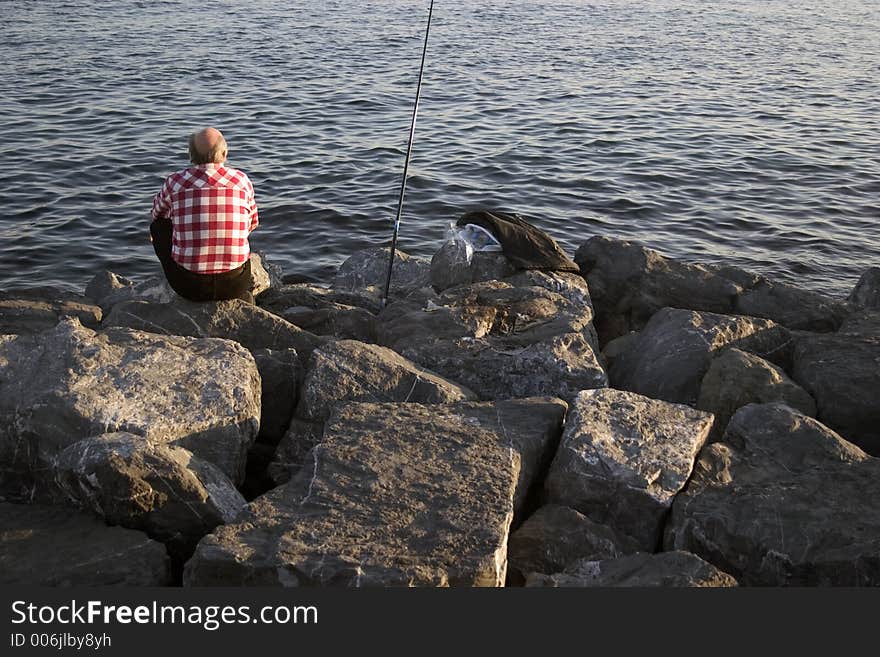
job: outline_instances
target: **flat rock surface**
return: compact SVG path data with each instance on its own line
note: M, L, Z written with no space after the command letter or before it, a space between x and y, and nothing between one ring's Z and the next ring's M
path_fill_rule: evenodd
M733 577L693 554L680 551L653 553L639 553L612 559L592 560L585 559L572 564L565 572L554 575L534 574L527 579L527 586L572 587L732 587L739 585Z
M509 571L524 577L530 573L557 573L562 571L570 564L581 559L595 560L613 558L638 551L638 544L632 539L620 535L611 528L595 522L571 508L552 504L548 504L540 508L525 521L511 536L508 546Z
M28 481L45 469L62 449L81 439L110 432L124 431L185 447L204 460L214 464L235 481L243 475L245 453L257 433L260 415L260 378L252 355L232 341L164 336L125 329L96 332L81 326L76 320L67 319L48 332L24 336L0 336L0 423L0 488L9 496L29 495Z
M24 298L0 298L0 334L17 334L38 332L50 329L58 324L62 317L75 317L84 325L97 328L102 318L102 311L100 307L79 299L59 300L51 300ZM23 292L22 296L30 296Z
M116 304L104 320L104 327L126 327L166 335L177 335L193 337L213 337L234 340L250 350L263 349L279 350L293 348L305 359L324 340L259 307L240 300L195 303L178 297L170 303L158 303L142 301L129 301Z
M652 551L658 546L665 517L675 497L688 481L696 456L707 439L712 423L712 415L681 405L650 399L636 394L610 389L582 391L577 396L567 417L563 437L544 484L547 501L576 509L594 521L608 526L635 539L644 551Z
M312 461L286 484L253 501L236 524L223 526L202 540L184 572L185 585L306 585L383 586L401 585L502 586L505 582L508 534L522 480L520 463L532 459L536 444L545 443L559 427L565 407L559 401L539 399L501 403L463 403L444 405L349 403L338 408L325 427L322 440L312 451Z
M297 411L298 418L314 421L325 421L335 404L346 401L442 403L477 399L476 395L469 390L413 363L388 348L350 340L332 341L312 352Z
M695 405L698 399L701 382L716 353L726 347L736 347L774 361L791 341L790 332L770 320L750 317L724 315L665 307L654 315L636 339L627 345L628 349L615 359L609 373L611 386L667 401Z
M754 405L741 408L729 423L723 442L710 444L702 452L686 489L676 498L666 532L665 548L691 551L748 585L793 586L833 585L850 586L878 586L880 580L880 462L814 420L780 404Z
M58 587L83 586L165 586L171 583L170 561L162 544L150 539L142 532L116 527L109 527L90 514L76 512L64 507L0 503L0 583L7 585L28 585Z

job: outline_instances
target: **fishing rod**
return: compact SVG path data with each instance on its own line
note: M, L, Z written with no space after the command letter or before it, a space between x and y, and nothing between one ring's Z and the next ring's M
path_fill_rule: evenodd
M406 185L409 163L414 139L414 135L422 82L424 66L432 15L434 0L431 0L420 67L414 106L412 115L410 131L401 184L398 204L392 239L386 280L381 305L385 307L389 293L394 259L395 255Z

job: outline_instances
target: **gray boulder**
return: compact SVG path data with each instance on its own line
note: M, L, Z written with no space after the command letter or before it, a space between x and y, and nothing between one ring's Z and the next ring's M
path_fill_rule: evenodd
M336 290L354 291L381 298L386 282L390 251L390 247L372 247L355 252L341 264L334 278L332 287ZM430 285L430 261L426 258L411 256L399 250L395 250L390 292L388 296L403 297L413 291Z
M0 503L0 584L53 587L108 586L166 586L171 584L170 562L164 546L138 531L107 526L91 514L76 512L64 507L23 504Z
M744 585L797 586L828 585L852 586L880 584L880 460L871 457L818 422L782 404L748 405L733 415L722 442L708 445L702 452L687 487L675 500L665 536L665 548L691 551L729 573Z
M820 421L872 454L880 456L880 362L880 335L871 331L870 323L864 319L858 327L851 322L843 333L803 335L796 341L792 378L810 393L816 401L818 409L817 417Z
M629 331L640 330L656 312L665 307L673 307L720 313L732 313L737 295L742 291L741 286L703 265L683 263L666 257L637 243L601 236L593 236L576 251L575 260L588 282L596 313L596 324L602 344Z
M591 238L578 249L575 259L589 283L596 311L596 325L602 344L630 331L642 329L656 312L665 307L670 307L723 314L745 315L770 319L791 330L833 331L838 328L846 313L846 304L817 293L773 281L735 267L684 263L664 256L637 243L597 236Z
M509 575L523 579L530 573L559 573L568 565L580 559L600 559L613 558L638 551L638 544L628 537L619 535L611 528L594 522L580 513L568 507L551 504L541 507L532 515L511 535L508 546Z
M611 386L667 401L695 405L698 399L702 379L710 366L714 355L725 347L734 347L763 357L774 362L785 362L791 339L790 332L770 320L749 317L724 315L671 308L665 308L655 314L626 351L616 358L609 372Z
M430 283L437 290L442 291L452 287L490 280L498 280L513 274L516 270L502 253L487 253L479 252L471 253L469 259L461 241L449 240L443 244L431 259L430 268Z
M166 335L177 335L195 337L212 337L233 340L251 350L264 349L281 350L294 348L302 359L307 359L312 350L324 340L261 308L240 300L195 303L178 297L171 303L156 303L141 301L129 301L116 304L104 321L104 326L121 326Z
M858 308L875 309L880 310L880 267L869 267L862 275L854 288L848 297L850 303Z
M837 330L847 313L846 304L821 294L786 284L773 282L762 278L754 286L744 290L737 298L734 311L736 314L767 318L790 329L824 332Z
M527 586L560 587L737 587L737 581L731 576L695 555L680 551L655 553L640 553L615 558L598 560L584 559L573 564L562 573L554 575L532 574L527 580Z
M251 272L254 283L251 292L254 297L258 297L270 289L279 287L283 284L282 279L283 272L280 267L270 262L266 255L255 252L252 252L250 256Z
M32 288L5 290L0 293L0 334L16 334L40 332L55 327L63 317L76 317L84 326L97 327L102 319L102 310L88 299L59 288L38 287Z
M150 276L139 282L118 275L108 270L104 270L95 275L87 285L85 290L86 296L91 298L102 308L105 315L109 313L115 304L136 300L157 303L168 303L180 299L170 286L162 273Z
M863 309L852 312L844 321L836 335L845 336L851 336L859 340L865 340L880 339L880 310Z
M714 414L715 420L710 440L719 440L723 434L728 422L737 409L750 403L782 402L813 418L816 414L816 403L806 391L791 380L782 369L755 355L733 348L724 350L714 358L701 384L697 408Z
M162 336L120 328L98 332L82 327L76 319L64 319L56 328L41 334L0 337L0 425L0 491L14 499L29 499L35 481L60 451L79 440L104 433L124 431L187 448L199 458L214 464L236 482L243 475L245 453L257 434L260 414L260 378L251 354L232 341Z
M53 463L53 474L57 492L64 501L93 512L111 524L144 531L149 536L166 544L171 554L180 558L188 558L200 538L220 524L232 521L246 503L244 499L225 475L217 467L195 457L188 450L154 441L129 433L113 433L84 439L62 450Z
M548 502L569 506L590 518L636 540L643 551L654 551L659 544L664 520L675 497L687 482L697 455L707 439L713 420L712 415L684 406L651 399L636 394L610 389L584 391L578 394L567 418L561 443L554 458L545 482L545 497Z
M513 398L540 395L571 397L579 390L607 386L607 377L596 355L596 340L592 325L592 310L588 303L573 303L566 296L537 285L517 287L506 281L494 281L452 288L422 306L393 303L380 315L379 341L411 360L473 390L483 399Z
M325 421L335 404L346 401L441 403L477 399L476 395L468 389L447 380L409 361L390 349L351 340L341 340L328 343L313 352L297 410L297 417L311 421Z
M236 524L222 526L201 541L184 572L184 585L387 586L503 586L506 573L506 545L519 492L528 487L519 468L539 450L547 451L564 415L564 405L557 400L524 400L497 404L463 403L444 405L350 403L339 407L326 425L323 438L311 453L312 463L302 468L288 483L253 501Z

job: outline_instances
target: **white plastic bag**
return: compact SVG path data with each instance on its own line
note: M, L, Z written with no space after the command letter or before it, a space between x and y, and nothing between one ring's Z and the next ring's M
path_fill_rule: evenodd
M475 252L502 252L501 245L492 233L479 225L471 224L467 224L460 230L461 234L461 238L469 242Z
M453 264L470 265L474 252L502 252L501 246L492 233L480 226L473 224L467 224L463 226L458 226L453 222L449 222L447 226L446 235L447 242L451 242L454 248Z

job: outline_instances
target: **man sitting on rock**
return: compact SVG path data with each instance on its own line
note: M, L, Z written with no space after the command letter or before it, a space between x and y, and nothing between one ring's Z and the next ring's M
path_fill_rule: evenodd
M224 166L227 156L227 143L219 130L210 127L191 134L189 140L189 153L193 166L170 175L153 201L150 231L154 248L170 286L180 295L192 301L220 300L237 298L252 302L253 281L250 264L249 234L258 226L258 211L252 184L246 174L236 169Z

